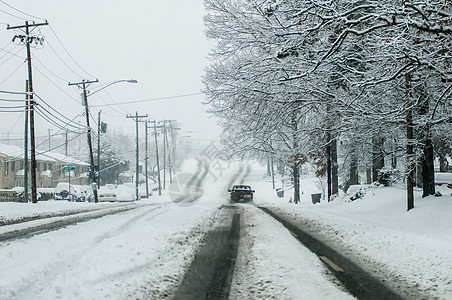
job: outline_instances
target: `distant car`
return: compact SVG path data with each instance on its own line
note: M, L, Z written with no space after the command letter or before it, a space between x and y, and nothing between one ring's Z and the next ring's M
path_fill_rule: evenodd
M253 193L255 193L255 190L252 190L250 186L246 185L234 185L233 188L228 190L230 193L230 201L231 203L240 202L253 202Z
M72 185L74 191L73 192L75 196L75 201L79 202L83 202L85 201L87 197L86 193L86 189L84 186L80 185Z
M129 187L128 186L120 185L114 190L116 194L116 201L119 202L132 202L136 200L135 193L135 191Z
M97 191L98 197L98 201L101 202L115 202L116 200L116 192L104 186L101 186Z
M75 200L76 196L75 195L74 188L67 182L59 182L55 188L55 200L66 200L70 201Z

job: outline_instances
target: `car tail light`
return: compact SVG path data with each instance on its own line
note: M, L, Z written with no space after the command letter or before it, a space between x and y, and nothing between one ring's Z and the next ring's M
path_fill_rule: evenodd
M99 197L104 197L104 195L100 195Z

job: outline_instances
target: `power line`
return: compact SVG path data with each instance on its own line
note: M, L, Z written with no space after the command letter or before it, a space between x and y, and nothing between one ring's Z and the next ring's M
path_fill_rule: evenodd
M15 54L6 50L3 50L6 52L0 59L3 59L7 54L11 54L11 56L6 59L2 62L0 64L1 65L5 64L7 62L13 58L14 57L18 57L24 60L24 61L27 59L20 57L22 56L17 55L17 52L18 53L23 49L18 49Z
M19 111L23 113L17 118L17 119L7 134L8 135L10 134L17 124L22 117L22 116L24 113L24 111L23 110ZM2 144L6 139L5 137L2 141Z
M0 97L0 101L5 102L23 102L26 100L19 100L5 99L1 99Z
M78 127L69 123L65 122L41 106L37 106L37 108L36 112L39 113L40 111L40 115L47 118L45 119L47 120L56 126L62 129L67 129L67 125L75 129L73 130L79 130L84 131L84 128L80 127ZM63 125L59 124L56 120L60 121ZM53 118L53 119L51 118L52 116Z
M54 49L49 42L48 40L47 43L52 51L65 66L74 74L78 77L84 77L82 76L81 76L70 67L61 57Z
M25 15L29 17L35 18L36 19L45 20L45 19L34 16L24 12L10 5L4 1L2 0L0 0L0 2L4 4L10 8Z
M61 91L68 96L74 101L79 104L79 100L78 100L68 93L52 80L46 75L37 67L35 65L35 69L42 75L51 83Z
M4 91L0 90L0 93L13 94L22 95L26 95L29 93L25 92L18 92Z
M8 12L1 9L0 8L0 12L2 12L8 15L22 20L26 20L26 19L13 14Z
M62 81L67 82L67 80L65 80L65 79L61 77L56 74L42 63L37 57L35 53L34 58L35 60L39 62L39 64L52 74L54 76Z
M95 78L97 77L92 75L84 69L73 57L69 52L60 39L56 33L51 25L49 25L49 29L50 28L52 32L55 36L60 44L68 55L76 65L90 77ZM82 79L82 76L78 76L81 77Z
M113 105L122 105L133 104L137 103L150 102L164 100L175 99L179 98L188 97L196 95L201 95L205 93L199 92L197 93L186 94L180 95L172 96L156 98L151 99L139 100L124 102L115 102L115 104L97 105L91 105L91 107L101 107Z
M109 106L112 110L119 114L118 118L120 115L121 117L125 114L121 112L116 109L112 106ZM105 99L99 94L96 95L103 101L101 102L106 103L104 104L109 105ZM108 93L106 92L108 91L104 90L105 93ZM127 112L126 113L127 115Z
M23 61L12 73L1 82L0 81L0 85L2 85L4 83L16 73L23 65L24 63L25 65L26 61Z
M84 126L80 126L79 124L74 122L74 119L81 115L80 113L75 117L72 119L69 118L64 115L58 111L48 104L45 100L35 93L36 97L42 101L45 104L52 110L62 117L68 121L64 121L59 118L51 113L46 109L45 110L51 114L53 116L65 124L74 127L78 129L85 129L85 127ZM66 122L74 123L78 125L79 126L75 126L71 124L70 124ZM39 106L42 107L42 106L43 105Z

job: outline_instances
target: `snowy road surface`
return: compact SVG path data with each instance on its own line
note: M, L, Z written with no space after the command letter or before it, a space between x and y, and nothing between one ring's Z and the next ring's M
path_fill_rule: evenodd
M256 190L255 203L275 208L297 222L305 222L314 235L329 242L372 272L379 275L408 299L418 295L426 298L451 299L452 245L443 238L452 227L443 216L450 207L450 197L434 201L427 207L420 201L418 211L410 215L385 201L369 204L374 214L369 214L364 201L349 203L323 203L314 207L305 196L300 206L289 203L287 198L278 198L264 177L265 172L257 165L252 168L232 163L220 173L203 168L195 186L198 197L188 202L181 201L173 202L168 193L138 202L135 209L79 223L24 239L1 242L0 251L0 299L173 299L195 257L196 253L203 246L210 231L222 224L221 207L228 203L226 190L233 183L247 182ZM353 299L323 261L302 245L279 223L253 205L237 205L236 209L240 216L240 239L237 257L230 285L230 299ZM96 207L97 204L67 203L62 210L60 201L34 204L0 204L2 221L28 215L79 209L83 206ZM185 166L185 172L197 172L199 163L193 162ZM430 235L431 222L441 226L441 232ZM421 252L410 252L411 261L402 258L407 248L416 249ZM413 227L421 233L402 230L420 220L424 222ZM391 213L378 206L383 204L390 206ZM102 204L97 207L107 207L111 204ZM6 225L0 227L3 231Z

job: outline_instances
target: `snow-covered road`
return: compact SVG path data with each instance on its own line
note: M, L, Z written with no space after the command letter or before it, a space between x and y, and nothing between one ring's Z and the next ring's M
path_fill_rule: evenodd
M412 286L412 295L421 290L429 298L449 299L452 294L450 286L452 247L446 237L450 235L451 223L443 217L449 208L450 198L445 197L425 207L420 201L419 209L410 215L391 204L389 198L379 202L365 201L349 203L324 203L314 206L303 195L301 205L296 206L285 198L277 198L269 183L265 181L262 167L231 164L219 173L213 169L202 171L203 185L196 184L201 197L190 202L173 202L169 192L138 202L135 209L79 223L24 239L3 242L0 246L0 299L161 299L172 298L182 281L207 233L221 223L220 208L228 203L227 189L233 182L246 181L256 189L255 202L259 205L271 206L297 222L305 222L314 234L330 242L348 254L358 251L359 263L371 266L368 270L399 279L396 283L399 287ZM237 260L232 280L230 299L331 299L346 299L353 298L341 285L321 260L301 244L279 223L253 205L236 205L241 217L241 229ZM66 203L50 201L36 204L22 204L0 203L2 221L38 214L58 214L63 211L79 210L86 207L107 208L114 204ZM185 166L184 173L197 172L197 161ZM424 221L416 227L421 233L416 236L414 230L403 232L408 225ZM441 232L434 234L428 228L431 222L441 226ZM403 259L405 249L419 249L423 252L410 251L410 259ZM309 192L305 182L305 192ZM389 206L385 210L381 205Z

